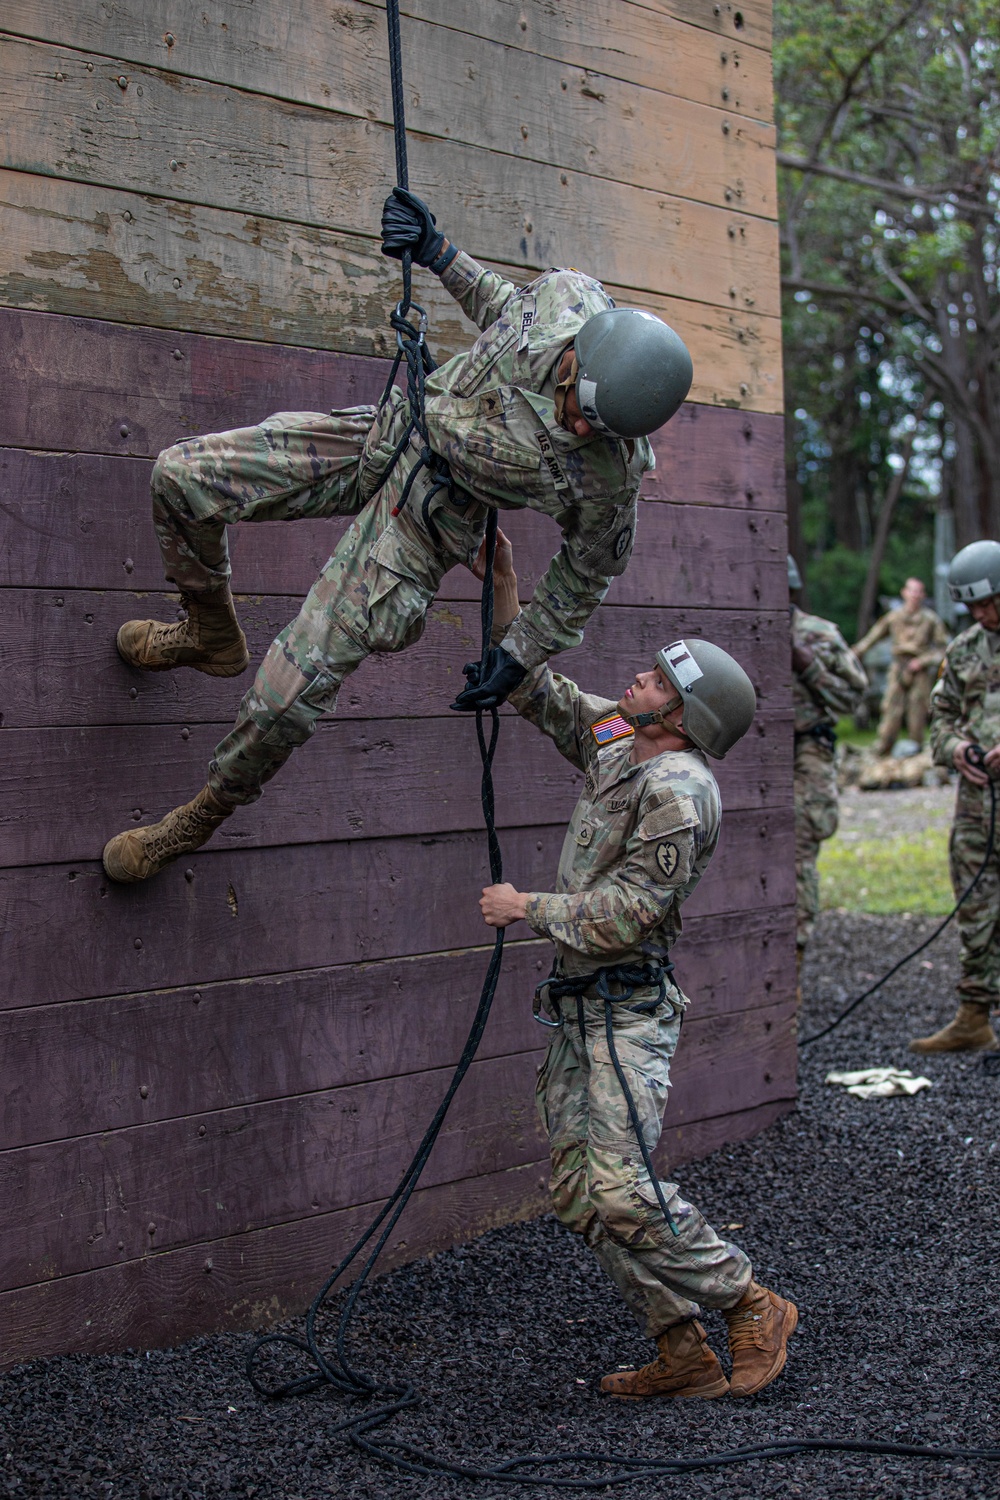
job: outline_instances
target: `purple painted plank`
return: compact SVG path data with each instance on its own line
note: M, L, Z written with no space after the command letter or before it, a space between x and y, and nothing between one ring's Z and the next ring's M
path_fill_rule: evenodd
M126 667L117 656L113 641L120 623L130 617L176 618L176 597L80 591L0 589L0 726L29 729L49 725L192 724L230 722L252 678L216 679L188 670L159 674L142 673ZM747 667L758 693L762 725L789 710L790 653L787 610L756 613L680 606L667 609L602 608L592 617L583 646L553 659L554 666L589 689L615 698L663 644L688 634L703 635L726 647ZM373 702L387 718L446 714L471 651L479 651L479 609L470 603L437 603L430 608L425 636L402 656L372 656L345 683L336 706L339 718L371 718ZM299 600L278 596L242 596L237 605L255 664L297 609Z
M0 1013L0 1053L5 1063L2 1146L3 1150L100 1130L104 1131L455 1064L468 1030L471 998L477 995L486 967L485 950L317 970ZM692 1001L688 1022L754 1009L793 996L795 983L790 911L746 913L735 935L728 917L693 918L675 952L678 980ZM479 1055L488 1057L530 1050L544 1038L531 1014L531 992L550 967L551 947L541 940L510 940L506 945L500 986Z
M457 834L245 851L208 848L138 887L113 887L96 863L8 870L0 873L0 919L6 932L4 1008L436 951L482 945L486 933L476 901L487 878L483 835ZM692 916L787 906L794 900L791 808L729 815L712 869L685 909ZM525 890L551 890L563 827L506 830L503 841L506 877Z
M149 517L148 461L98 455L50 453L8 448L0 451L0 509L3 545L0 549L0 585L56 588L145 589L159 591L163 586L162 568ZM785 522L780 512L737 510L676 502L641 506L637 545L627 573L612 584L608 604L658 606L679 599L713 599L735 609L783 609L787 601ZM305 595L349 522L341 519L230 527L235 586L243 592ZM560 542L554 523L530 511L504 514L501 525L515 543L515 556L525 598ZM455 568L444 580L441 599L478 599L480 584L463 568ZM704 479L717 465L718 454L699 449L694 461Z
M481 772L473 722L429 719L328 721L305 753L297 755L256 804L219 829L218 847L246 848L475 829L481 827ZM113 831L150 821L189 799L203 783L212 752L229 725L195 726L185 739L176 726L10 730L3 736L5 794L0 804L0 867L94 858ZM499 827L568 821L582 786L582 774L533 727L512 714L505 719L504 748L495 768ZM736 748L716 770L727 812L786 804L792 773L792 722L769 720L765 733ZM69 808L65 804L66 762L87 768Z
M8 1289L141 1257L149 1249L165 1250L370 1202L404 1171L447 1085L449 1070L437 1069L83 1137L0 1153L0 1194L19 1211L0 1242L0 1286ZM666 1119L671 1127L795 1096L794 998L761 1009L686 1023ZM532 1102L540 1049L474 1062L456 1098L421 1179L426 1186L509 1170L540 1159L546 1146Z
M277 410L323 410L376 401L386 377L388 363L373 358L108 323L98 320L4 308L0 310L0 345L5 351L5 404L0 413L0 445L52 451L101 453L151 457L183 436L247 425ZM784 507L783 418L689 404L653 439L659 468L646 487L654 498L782 511Z

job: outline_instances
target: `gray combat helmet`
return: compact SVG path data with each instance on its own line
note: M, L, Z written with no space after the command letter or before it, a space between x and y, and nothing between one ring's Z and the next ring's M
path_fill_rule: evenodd
M639 309L617 308L600 311L585 322L576 337L574 347L579 366L575 390L582 415L594 429L624 438L634 438L654 432L673 416L687 396L694 375L690 354L680 337L660 319Z
M953 602L965 604L981 601L1000 593L1000 543L988 540L982 540L968 545L959 551L952 560L948 573L948 589Z
M678 640L657 653L657 664L679 692L684 703L683 733L700 749L715 759L722 759L751 726L756 708L756 696L752 683L743 668L721 647L700 639Z
M791 553L787 553L787 564L788 586L790 591L796 591L802 589L802 578L795 559Z

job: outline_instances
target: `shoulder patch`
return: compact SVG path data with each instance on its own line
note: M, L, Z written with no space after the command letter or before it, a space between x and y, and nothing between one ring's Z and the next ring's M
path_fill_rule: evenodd
M686 795L672 795L669 799L651 807L647 806L637 832L640 838L651 839L697 827L700 822L693 800Z
M595 741L598 746L604 746L614 741L633 735L634 731L620 713L616 711L591 725L591 732Z
M663 841L657 847L654 855L657 866L665 879L670 879L676 871L679 861L679 851L674 843L667 841Z

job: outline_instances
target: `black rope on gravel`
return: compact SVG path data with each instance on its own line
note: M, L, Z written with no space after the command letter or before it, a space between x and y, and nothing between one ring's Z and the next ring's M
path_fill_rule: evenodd
M259 1395L274 1398L306 1394L328 1386L364 1401L379 1398L380 1405L365 1408L328 1429L327 1435L345 1434L354 1446L378 1461L403 1472L540 1485L558 1489L599 1490L630 1482L637 1477L668 1477L760 1459L788 1457L807 1452L858 1452L908 1457L1000 1461L1000 1449L962 1449L817 1438L787 1439L694 1457L654 1458L580 1450L557 1454L521 1455L489 1467L451 1460L399 1439L372 1440L370 1435L421 1400L411 1381L382 1381L350 1365L346 1350L347 1332L358 1301L379 1256L416 1187L454 1097L478 1049L493 1002L501 968L505 929L498 928L474 1021L449 1086L406 1171L382 1209L322 1286L306 1314L304 1336L270 1333L257 1338L248 1351L245 1368L249 1382ZM502 856L496 829L492 768L499 732L499 714L493 707L488 740L484 727L484 709L476 712L477 734L482 762L481 800L487 833L491 882L502 882ZM407 184L398 0L387 0L397 168L400 185ZM338 1320L334 1351L320 1347L316 1324L331 1292L377 1232L379 1237L350 1288ZM491 644L493 621L493 574L498 518L492 507L487 520L484 584L481 605L483 667ZM271 1382L256 1372L262 1350L273 1347L308 1356L313 1371L289 1380ZM406 356L409 382L412 370L416 377L409 391L413 416L415 395L422 402L425 350L422 326L418 331L419 364L403 346L407 338L396 324L400 348L393 371ZM605 985L606 1023L620 1081L625 1089L640 1144L644 1144L635 1109L614 1050L609 1014L615 999ZM613 1466L611 1471L590 1477L544 1473L552 1466L565 1464ZM401 320L410 307L408 256L404 258L404 299L397 311Z
M986 852L978 870L951 910L929 936L894 965L866 990L856 997L824 1028L799 1042L800 1048L808 1046L822 1039L834 1030L902 968L934 942L951 922L978 884L993 857L997 806L996 787L991 778L987 783L990 795L990 818ZM1000 1054L993 1058L987 1057L983 1059L984 1068L991 1074L1000 1073ZM982 765L983 752L978 747L970 746L966 753L972 764ZM970 750L979 750L978 758L971 755Z

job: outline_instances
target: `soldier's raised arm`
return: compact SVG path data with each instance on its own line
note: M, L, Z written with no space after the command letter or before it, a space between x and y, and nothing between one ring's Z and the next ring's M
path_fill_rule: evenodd
M863 657L872 647L885 638L889 631L891 619L891 612L883 615L855 645L852 649L857 658Z
M476 325L483 331L498 319L507 303L518 294L518 287L497 273L488 270L448 240L436 227L436 219L427 205L414 194L397 187L386 197L382 217L383 252L400 259L404 250L409 250L414 261L438 275L446 288Z

